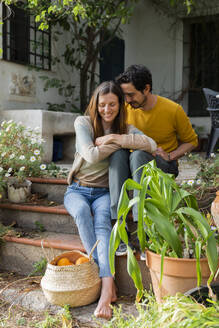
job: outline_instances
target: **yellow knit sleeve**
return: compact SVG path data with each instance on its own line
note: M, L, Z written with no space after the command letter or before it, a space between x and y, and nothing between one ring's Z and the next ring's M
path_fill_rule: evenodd
M176 128L178 139L183 143L190 143L196 147L198 144L198 138L194 130L188 117L181 106L179 104L176 113Z

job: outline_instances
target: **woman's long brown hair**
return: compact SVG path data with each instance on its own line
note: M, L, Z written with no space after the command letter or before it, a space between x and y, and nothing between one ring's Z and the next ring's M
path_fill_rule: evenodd
M107 81L102 83L101 83L95 90L92 96L89 104L86 110L85 115L89 115L91 119L91 121L94 131L94 139L97 139L96 138L104 135L104 132L102 124L101 117L99 114L98 109L99 96L101 95L105 95L110 93L114 94L118 97L119 105L119 112L112 125L112 133L123 134L127 132L126 123L126 118L124 104L124 96L121 87L114 82L112 81Z

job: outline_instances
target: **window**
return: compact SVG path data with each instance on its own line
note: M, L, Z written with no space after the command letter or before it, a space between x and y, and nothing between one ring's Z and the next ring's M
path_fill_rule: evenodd
M124 55L125 47L124 40L121 39L115 36L110 42L101 49L100 54L100 82L106 81L108 80L112 80L124 71Z
M192 22L189 24L190 32L190 37L189 72L189 110L188 112L189 116L207 116L209 115L206 109L206 103L203 95L202 88L209 88L219 92L219 17L206 17Z
M3 59L9 61L33 66L39 68L47 70L51 70L51 35L50 30L44 31L39 31L33 15L29 15L28 12L20 8L14 6L10 6L11 12L10 14L9 9L4 5L3 6Z

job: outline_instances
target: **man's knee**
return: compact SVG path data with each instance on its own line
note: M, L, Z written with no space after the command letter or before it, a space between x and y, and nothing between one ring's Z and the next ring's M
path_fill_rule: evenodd
M138 150L136 150L132 152L130 156L130 167L135 170L137 168L142 165L147 163L154 159L154 157L149 153L144 151Z
M129 151L128 151L125 149L120 149L113 153L110 157L110 165L111 165L115 163L120 163L126 161L128 161L129 157Z

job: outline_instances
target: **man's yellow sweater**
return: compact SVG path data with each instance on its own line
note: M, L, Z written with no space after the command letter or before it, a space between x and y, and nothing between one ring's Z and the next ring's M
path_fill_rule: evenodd
M133 125L140 130L145 134L153 139L157 142L158 147L162 147L165 152L170 152L179 147L179 143L190 143L197 147L198 142L196 133L193 129L189 119L180 105L166 98L157 95L157 103L153 108L149 110L135 109L129 105L126 105L127 119L127 123Z

